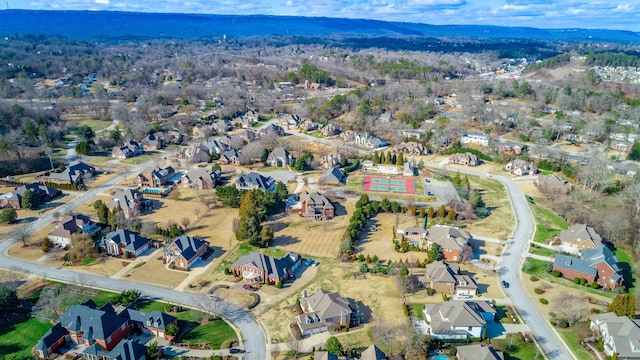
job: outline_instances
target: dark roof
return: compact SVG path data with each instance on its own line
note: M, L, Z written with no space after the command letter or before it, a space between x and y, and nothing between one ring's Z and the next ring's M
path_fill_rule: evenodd
M35 183L23 185L15 189L14 193L18 194L18 195L22 196L26 190L30 190L35 193L38 198L47 197L51 198L57 196L62 193L58 189L51 188L41 184Z
M584 250L581 255L581 259L589 262L592 267L599 263L605 261L615 272L620 273L621 269L617 266L618 260L617 258L606 246L602 245L594 248L589 248Z
M586 275L590 275L595 277L597 274L597 268L592 268L590 262L577 258L572 257L567 255L557 254L554 259L553 266L555 268L560 268L579 272Z
M67 335L70 333L63 327L62 327L60 323L57 323L42 337L36 346L37 349L44 352L62 337Z
M232 264L232 268L237 268L244 265L252 264L257 268L265 272L268 276L280 279L285 278L289 275L289 272L293 265L300 260L300 255L290 252L280 258L274 258L260 253L254 252L244 256Z
M86 336L95 339L106 340L106 338L112 334L121 326L127 322L126 319L118 317L115 313L107 311L93 309L89 307L81 305L72 305L58 320L59 323L70 331L84 331Z
M254 172L250 172L246 174L241 176L240 176L236 183L238 187L243 188L249 187L265 191L270 190L275 181L270 177L266 177L258 173Z
M83 352L83 354L108 357L112 360L137 360L143 358L146 353L146 347L140 343L129 340L122 340L110 351L106 351L103 347L96 343L95 343L88 347Z
M125 245L125 250L134 251L134 252L150 242L151 240L147 238L141 236L139 233L130 231L125 229L118 229L120 230L113 231L106 235L102 242L105 247L108 241L112 241L117 244Z
M170 324L175 323L177 319L174 317L165 313L155 310L149 313L144 312L136 310L130 307L127 307L119 314L120 316L142 324L146 327L151 328L162 330L166 330L166 326Z
M325 171L322 176L320 180L320 182L330 182L345 183L346 181L346 175L343 170L336 166L332 168Z
M199 249L203 246L208 244L207 242L198 238L190 237L185 235L181 235L175 239L172 243L165 247L165 251L169 251L167 250L174 245L179 249L179 254L183 256L189 262L195 255L198 249Z

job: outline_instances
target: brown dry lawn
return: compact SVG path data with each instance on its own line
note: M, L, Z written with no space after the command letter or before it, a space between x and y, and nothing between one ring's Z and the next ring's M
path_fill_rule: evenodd
M395 326L407 324L409 319L405 316L396 281L394 277L378 277L367 275L367 279L361 280L354 279L353 274L358 273L359 263L342 263L332 259L325 259L321 265L317 277L305 287L309 295L321 289L329 291L337 291L343 296L362 304L360 307L365 316L365 323L371 323L375 321L380 321L390 326ZM295 320L295 315L291 308L295 304L296 296L292 296L280 303L258 317L258 320L268 328L271 338L283 341L289 333L289 323ZM302 297L302 288L298 295Z
M112 276L129 264L129 262L114 258L106 257L99 257L92 263L88 265L84 266L73 266L68 268L77 271L84 272L111 277Z
M133 269L123 276L123 279L138 281L147 283L151 283L172 288L173 288L180 284L188 275L188 273L183 271L167 269L162 261L155 258L150 259L141 266Z
M292 251L304 255L322 257L335 257L339 250L339 245L345 230L349 222L349 217L355 206L355 200L349 200L345 201L333 202L336 207L336 217L327 221L315 221L302 218L297 215L289 216L268 223L275 231L275 238L272 245L283 251Z
M218 288L214 293L217 296L221 297L230 302L236 305L243 307L247 307L253 303L253 297L249 295L247 291L243 290Z
M74 210L75 212L84 214L89 215L89 214L94 215L96 213L93 207L93 205L97 200L101 200L106 204L107 204L113 200L113 198L105 194L101 194L96 196L87 202L79 206Z
M424 261L427 257L427 253L417 251L405 253L399 253L395 251L395 247L392 236L394 228L403 228L413 226L422 226L422 223L418 224L418 218L401 214L379 213L373 218L369 220L368 225L376 225L376 231L363 230L360 237L359 250L363 255L372 257L376 254L382 262L386 262L390 260L394 262L407 259L411 262L417 260Z
M483 219L478 220L467 226L466 230L476 235L480 235L498 239L505 240L513 230L514 224L514 219L509 198L503 185L495 180L469 177L472 189L482 189L482 197L487 207L491 209L491 215Z

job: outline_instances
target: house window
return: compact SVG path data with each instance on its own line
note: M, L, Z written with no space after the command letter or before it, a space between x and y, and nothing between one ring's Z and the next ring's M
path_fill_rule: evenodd
M110 335L108 338L107 336L106 342L107 344L111 342L112 339Z
M470 326L468 328L469 333L470 332L474 329Z
M123 323L121 327L121 330L124 330L126 326L126 323Z

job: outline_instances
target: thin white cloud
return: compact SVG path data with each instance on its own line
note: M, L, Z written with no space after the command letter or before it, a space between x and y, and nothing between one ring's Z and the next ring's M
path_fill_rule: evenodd
M110 4L110 0L95 0L95 3L98 4L104 5L108 5Z

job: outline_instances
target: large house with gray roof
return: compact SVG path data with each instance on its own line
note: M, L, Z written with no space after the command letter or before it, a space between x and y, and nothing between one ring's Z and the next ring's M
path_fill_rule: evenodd
M285 149L281 147L275 147L269 154L266 160L266 164L270 166L277 167L285 167L292 166L295 162L295 158L290 152Z
M318 192L311 192L304 190L298 195L292 194L287 201L286 206L286 213L290 215L296 213L304 217L309 217L318 220L325 220L333 218L335 215L335 208L330 201L325 195Z
M181 182L184 187L187 187L201 190L206 189L214 189L220 177L220 171L213 171L208 168L192 168L187 171L181 179Z
M617 265L618 261L617 257L603 244L595 248L589 248L584 250L579 258L559 254L554 258L553 269L558 271L566 278L570 280L577 278L584 278L589 283L596 282L604 288L612 289L623 285L622 269Z
M166 246L163 252L163 256L165 263L179 269L189 269L207 253L209 249L209 243L199 238L190 237L186 235L182 235Z
M472 238L471 234L457 227L449 226L437 225L428 229L427 243L429 247L432 244L437 244L445 261L452 262L458 262L464 260L463 257L464 253L470 251L470 246L469 242Z
M242 190L246 190L250 191L253 190L272 191L275 187L275 183L274 179L270 177L266 177L258 173L254 172L250 172L246 174L241 176L236 180L235 185L237 189Z
M336 166L325 171L321 177L319 181L319 185L342 185L346 184L347 176L343 170L340 167Z
M334 326L338 328L356 326L360 324L360 313L354 309L348 300L336 292L328 292L324 290L320 290L312 295L304 297L300 299L300 306L302 310L302 314L298 315L296 322L303 336L328 331L330 326Z
M112 231L99 241L99 247L108 254L114 256L137 257L153 246L153 241L140 235L140 233L131 231L124 229L118 229L120 230Z
M494 349L491 345L479 344L470 344L472 345L456 346L457 351L456 355L458 360L504 360L505 358L504 352Z
M369 347L362 352L360 360L386 360L387 358L386 354L381 350L374 344Z
M139 174L137 175L136 180L137 185L144 187L162 187L166 185L170 177L174 175L175 171L173 167L169 166L165 168L161 168L157 166L151 167L144 170Z
M592 318L590 324L590 328L598 337L602 338L604 346L604 352L609 356L613 356L614 352L618 359L640 359L640 320L631 319L625 316L619 316L611 312L599 314Z
M126 338L134 331L141 331L169 339L173 337L166 334L166 330L169 325L177 326L177 319L167 314L156 311L149 313L138 311L128 307L118 313L109 303L98 309L93 301L90 300L80 305L72 305L67 310L57 321L55 325L43 336L33 349L39 358L48 358L63 348L80 346L82 358L92 360L144 360L146 355L146 346Z
M436 339L453 339L484 338L486 335L487 323L495 320L496 310L486 301L449 301L438 304L427 304L423 313L429 327L428 331L431 336Z
M47 172L43 175L36 177L36 182L43 183L47 183L49 182L59 184L78 184L82 183L84 177L91 177L95 175L95 168L87 164L80 161L70 163L66 169L59 173L53 172Z
M124 217L128 219L140 215L140 211L144 208L150 206L150 201L145 199L141 193L131 189L120 189L113 196L113 200L108 203L107 206L111 211L117 209L123 213Z
M63 218L55 229L49 233L47 237L53 244L67 248L72 246L72 236L78 234L83 234L92 235L100 231L100 227L87 216L82 214L74 214Z
M478 289L477 285L471 276L461 274L458 264L441 261L437 261L426 265L426 279L425 283L427 287L433 289L438 293L453 295L459 297L476 295Z
M280 258L276 258L259 253L253 252L239 259L231 265L231 269L236 276L243 276L243 282L250 284L263 283L276 285L293 277L296 269L300 266L301 260L301 256L295 253L290 252Z
M567 230L562 230L557 238L552 239L552 244L559 245L562 249L562 251L573 254L578 254L586 249L602 246L603 242L602 238L595 229L585 224L575 224L570 226Z
M22 198L25 192L28 190L32 191L40 204L55 198L61 195L61 191L38 183L33 183L31 184L23 185L16 188L11 192L0 195L0 208L11 207L19 210L22 206Z

